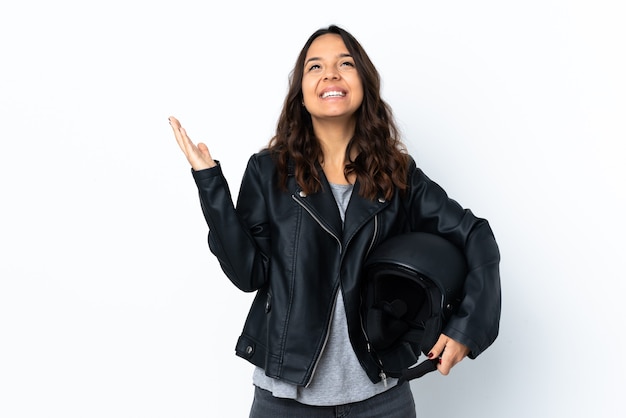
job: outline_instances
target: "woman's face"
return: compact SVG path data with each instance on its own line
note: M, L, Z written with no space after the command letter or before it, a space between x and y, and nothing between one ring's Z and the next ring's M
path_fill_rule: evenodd
M343 118L350 120L363 101L363 88L361 80L354 63L354 59L350 55L341 37L335 34L325 34L315 39L307 52L304 64L304 70L302 82L302 88L304 104L314 121L334 119L339 120Z

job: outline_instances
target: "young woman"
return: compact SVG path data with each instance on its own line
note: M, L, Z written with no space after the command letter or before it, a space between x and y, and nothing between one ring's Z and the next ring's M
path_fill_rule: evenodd
M236 347L236 353L256 366L253 376L255 394L250 417L328 417L340 416L403 417L415 416L415 406L410 386L386 377L369 351L359 314L362 266L369 253L387 238L409 231L424 231L443 236L463 250L469 267L460 309L450 320L428 356L439 360L438 370L445 375L466 356L475 358L496 339L500 315L499 251L488 223L462 207L417 167L401 142L390 108L380 97L380 76L359 42L343 28L332 26L313 32L300 53L290 77L290 87L274 135L267 147L249 159L235 208L220 167L203 143L194 144L175 117L169 119L178 143L190 163L209 230L209 246L229 279L242 291L257 292Z

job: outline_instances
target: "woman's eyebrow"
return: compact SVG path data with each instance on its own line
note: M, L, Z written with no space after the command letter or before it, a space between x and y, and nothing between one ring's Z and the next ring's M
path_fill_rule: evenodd
M304 62L305 65L312 61L317 61L322 59L319 57L312 57L308 59ZM353 56L349 53L342 53L337 56L340 58L351 57Z
M305 61L305 65L312 61L316 61L322 59L318 57L312 57L310 58Z

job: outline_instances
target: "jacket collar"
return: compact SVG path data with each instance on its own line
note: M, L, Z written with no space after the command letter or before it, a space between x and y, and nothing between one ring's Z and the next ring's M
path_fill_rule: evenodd
M345 244L347 244L363 225L378 213L390 204L390 203L381 197L374 200L366 199L359 194L359 183L357 179L355 183L351 198L345 214L345 222L343 228L343 235Z
M320 167L318 171L322 182L322 191L307 196L296 183L293 177L289 189L293 196L321 226L338 239L344 248L347 244L363 225L389 204L387 200L380 198L371 201L359 195L359 184L358 179L355 183L345 216L345 221L342 226L339 210L326 177Z

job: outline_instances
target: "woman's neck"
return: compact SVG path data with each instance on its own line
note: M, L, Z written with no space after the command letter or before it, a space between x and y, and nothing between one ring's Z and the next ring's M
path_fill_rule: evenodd
M344 169L349 162L346 157L346 150L354 132L344 133L346 132L335 132L335 135L327 135L317 136L322 152L322 160L320 163L329 182L337 184L345 184L354 183L355 179L355 175L351 175L346 179L344 173ZM356 156L350 156L353 158Z
M346 150L354 134L355 128L354 121L324 120L315 120L313 126L315 135L320 144L321 149L323 154L321 164L328 181L337 184L343 184L354 183L355 179L355 175L350 175L348 179L345 178L344 171L345 167L348 163L346 156Z

